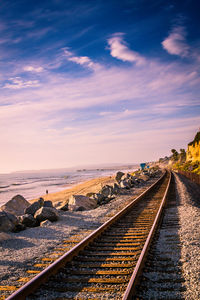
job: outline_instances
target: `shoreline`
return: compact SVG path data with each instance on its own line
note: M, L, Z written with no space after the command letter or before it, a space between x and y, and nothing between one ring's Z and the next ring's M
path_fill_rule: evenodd
M107 178L114 176L118 171L126 172L134 172L136 169L135 165L133 168L129 169L125 168L121 169L105 170L89 170L85 173L80 171L80 174L76 172L65 174L61 172L47 175L46 173L42 174L38 173L37 175L31 174L26 173L25 175L17 177L13 177L13 175L10 177L1 178L0 195L0 208L4 205L17 195L23 196L29 203L33 203L37 199L43 196L46 200L46 190L48 190L48 195L55 195L56 199L59 192L62 198L66 190L70 190L79 185L94 180L92 179ZM54 200L54 199L50 196Z
M68 200L70 196L75 194L78 195L78 194L85 195L88 193L97 193L103 186L107 184L111 184L115 182L115 175L110 176L102 177L97 177L92 179L86 180L77 184L76 182L73 186L72 186L61 191L45 194L40 196L46 201L47 200L52 201L52 202L55 207L59 205L61 201L62 203ZM38 200L38 198L40 197L29 200L28 202L32 203Z

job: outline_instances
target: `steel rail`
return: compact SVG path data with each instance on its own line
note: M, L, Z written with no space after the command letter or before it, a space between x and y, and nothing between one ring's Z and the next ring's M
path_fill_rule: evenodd
M133 296L134 296L136 292L136 288L139 281L139 277L141 276L143 268L144 267L147 256L149 249L150 246L155 233L158 227L166 201L169 190L170 184L171 184L172 176L171 172L170 171L170 176L168 184L164 195L162 199L161 204L153 224L146 241L143 248L136 265L128 285L124 294L122 300L131 300Z
M73 257L77 256L80 251L82 250L99 236L111 225L116 221L122 216L132 209L135 204L137 203L152 190L153 190L155 186L159 184L165 177L168 171L164 171L166 172L154 183L146 190L140 195L114 216L98 228L87 237L80 242L67 252L46 268L24 285L8 297L5 299L10 300L24 300L29 295L35 291L39 286L47 281L50 276L56 274L58 270L65 266L66 263L72 260Z

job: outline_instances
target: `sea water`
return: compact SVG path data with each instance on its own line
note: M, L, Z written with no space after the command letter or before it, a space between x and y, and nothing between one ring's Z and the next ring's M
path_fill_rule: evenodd
M116 168L110 168L108 169L88 169L64 171L64 170L29 172L18 172L7 174L0 174L0 206L1 206L18 194L22 195L26 200L29 200L40 197L45 194L48 189L48 193L58 192L72 186L90 179L99 177L108 176L112 175L116 173Z

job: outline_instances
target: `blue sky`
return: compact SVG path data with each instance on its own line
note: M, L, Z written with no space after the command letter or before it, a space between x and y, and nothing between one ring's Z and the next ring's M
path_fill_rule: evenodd
M200 6L199 1L146 0L74 1L57 0L39 1L9 1L0 2L0 92L1 173L19 170L69 167L84 164L140 162L155 160L170 153L170 148L185 148L200 127L200 101L199 97L200 75L200 26L199 16Z

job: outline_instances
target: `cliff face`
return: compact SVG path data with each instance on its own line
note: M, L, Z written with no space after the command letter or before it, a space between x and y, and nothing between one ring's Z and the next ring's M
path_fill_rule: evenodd
M186 160L188 161L192 161L192 162L196 161L200 161L200 132L198 132L195 137L195 138L192 142L188 144L188 147L186 156Z

